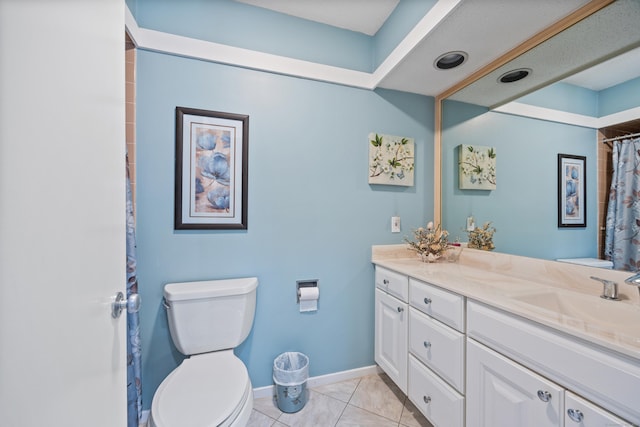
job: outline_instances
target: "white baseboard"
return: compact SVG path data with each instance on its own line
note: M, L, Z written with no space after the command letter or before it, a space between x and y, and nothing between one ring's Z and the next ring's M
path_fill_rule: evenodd
M376 365L375 365L343 371L319 376L311 377L307 380L307 387L316 387L348 380L382 372L382 370ZM274 385L269 386L253 388L254 399L269 397L274 395Z

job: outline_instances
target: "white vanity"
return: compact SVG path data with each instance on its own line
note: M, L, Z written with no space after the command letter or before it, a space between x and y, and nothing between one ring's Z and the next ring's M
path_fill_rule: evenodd
M375 266L375 361L436 427L562 426L601 427L640 425L640 299L637 288L624 284L625 273L502 254L465 249L458 263L423 263L403 245L374 246L372 259ZM618 282L622 301L609 301L599 298L603 286L589 277L594 276Z

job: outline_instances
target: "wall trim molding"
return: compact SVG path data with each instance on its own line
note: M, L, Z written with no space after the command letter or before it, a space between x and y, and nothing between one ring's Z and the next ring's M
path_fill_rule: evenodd
M376 89L386 76L398 66L403 60L462 0L447 0L437 2L377 68L373 73L359 71L271 54L220 44L139 27L129 8L125 6L125 26L127 32L138 49L151 51L230 65L245 68L320 81L370 90Z
M310 377L307 381L307 387L318 387L323 385L335 383L357 378L368 375L377 374L382 372L381 368L376 365L369 366L343 371L328 374L314 377ZM254 388L253 391L255 399L273 396L275 394L274 385L269 386Z
M516 102L510 102L494 109L490 111L501 113L537 119L572 125L596 129L604 128L613 125L636 119L640 116L640 107L636 107L616 113L600 117L595 117L567 112L548 108L535 106Z

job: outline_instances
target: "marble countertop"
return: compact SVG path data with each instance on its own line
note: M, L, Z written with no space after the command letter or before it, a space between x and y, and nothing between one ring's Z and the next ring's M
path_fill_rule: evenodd
M637 287L623 283L630 273L558 262L464 248L458 262L446 262L424 263L404 245L382 245L372 247L372 263L443 288L464 296L629 356L640 361L640 297ZM619 283L620 301L609 301L599 297L602 292L602 284L592 279L591 275Z

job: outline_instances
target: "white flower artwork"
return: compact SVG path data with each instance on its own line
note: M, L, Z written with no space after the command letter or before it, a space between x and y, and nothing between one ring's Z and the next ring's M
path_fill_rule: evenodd
M369 184L397 185L398 186L414 186L414 139L398 136L382 135L375 133L369 133Z
M468 145L463 144L459 146L459 189L489 190L496 190L496 151L494 147Z

